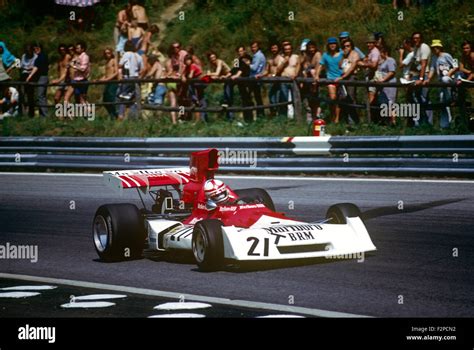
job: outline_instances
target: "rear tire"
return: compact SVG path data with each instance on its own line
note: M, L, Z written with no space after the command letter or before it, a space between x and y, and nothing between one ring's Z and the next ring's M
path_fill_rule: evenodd
M212 219L206 219L197 223L194 228L192 238L192 249L194 257L198 266L201 271L216 271L222 268L224 264L224 247L222 233L222 223L220 220Z
M275 207L273 201L271 197L266 190L259 188L250 188L246 189L235 190L234 193L236 194L243 200L250 203L254 201L258 201L260 203L264 204L265 206L275 212Z
M92 227L94 246L101 260L106 261L121 261L133 258L141 257L143 250L146 238L143 219L138 208L132 204L108 204L100 206L95 215Z
M328 210L326 215L326 219L332 219L328 222L331 224L347 224L347 217L361 217L361 212L359 208L355 205L351 203L342 203L331 206Z

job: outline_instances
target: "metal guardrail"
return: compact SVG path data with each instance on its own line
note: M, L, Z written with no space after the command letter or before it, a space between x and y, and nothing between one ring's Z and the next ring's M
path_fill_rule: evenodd
M223 154L220 169L224 172L249 173L276 173L309 174L336 173L441 175L462 176L474 176L474 136L464 136L395 136L373 137L299 137L277 138L121 138L57 137L0 137L0 169L9 170L60 170L65 169L88 170L100 170L174 167L188 165L190 152L212 147L219 149Z

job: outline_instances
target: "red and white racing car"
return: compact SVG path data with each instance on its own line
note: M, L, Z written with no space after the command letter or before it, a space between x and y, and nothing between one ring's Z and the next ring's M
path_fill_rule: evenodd
M133 204L106 204L98 208L93 221L93 238L96 251L102 260L117 261L139 256L153 256L165 252L192 251L197 264L201 270L219 270L228 263L238 261L274 260L345 256L376 250L360 217L360 211L353 203L335 204L329 208L325 219L309 223L289 218L284 213L276 212L272 199L265 190L256 188L232 190L221 181L213 179L218 166L218 153L215 148L191 154L190 168L119 171L104 172L105 182L117 190L137 189L144 207L140 210ZM146 208L142 195L149 193L154 203L150 209Z

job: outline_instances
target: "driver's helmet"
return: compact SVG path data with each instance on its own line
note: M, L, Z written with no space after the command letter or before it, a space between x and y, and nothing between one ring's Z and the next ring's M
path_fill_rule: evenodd
M227 185L220 180L210 179L205 182L204 187L204 192L207 200L211 200L217 204L226 202L229 198L229 193Z

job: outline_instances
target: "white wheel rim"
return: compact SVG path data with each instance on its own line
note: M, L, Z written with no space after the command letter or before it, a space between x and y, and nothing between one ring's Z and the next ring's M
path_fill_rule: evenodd
M99 252L104 252L107 247L108 241L108 236L109 234L107 225L106 221L104 217L100 215L99 215L95 217L93 225L94 237L94 243L96 247Z
M193 251L195 258L197 262L202 263L204 260L206 252L207 244L206 238L204 234L200 231L202 230L197 230L196 233L196 237L194 241L193 247Z

